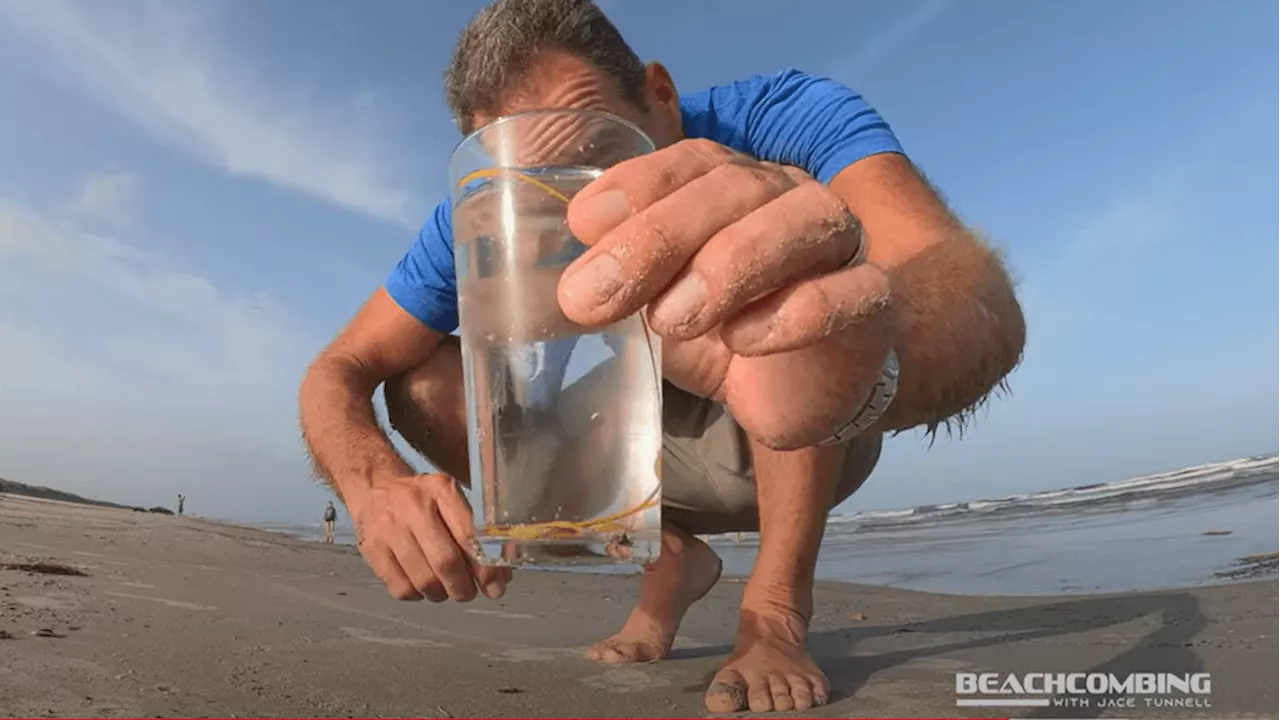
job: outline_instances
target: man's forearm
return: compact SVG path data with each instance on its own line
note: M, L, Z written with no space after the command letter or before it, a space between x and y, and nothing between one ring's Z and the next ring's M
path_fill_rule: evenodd
M362 490L374 477L388 475L412 475L415 471L396 451L377 422L371 399L376 386L355 363L336 356L322 355L312 365L304 379L299 397L302 434L318 476L325 481L348 503L350 494Z
M1025 343L1025 322L1010 281L996 253L968 231L957 227L948 238L931 244L903 260L890 271L893 285L892 325L900 367L899 393L876 427L882 431L903 430L923 425L932 433L941 425L953 424L961 430L972 413L1019 363Z
M940 196L904 156L886 153L853 164L834 179L830 187L862 222L867 238L867 260L886 271L891 281L891 335L900 366L898 394L874 430L897 431L923 425L931 431L948 422L962 427L973 409L979 406L1020 361L1025 341L1025 323L1010 281L998 257L951 213Z

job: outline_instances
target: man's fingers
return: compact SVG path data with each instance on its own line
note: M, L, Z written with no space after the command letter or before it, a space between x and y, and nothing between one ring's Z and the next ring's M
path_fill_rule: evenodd
M660 150L622 162L608 169L597 179L581 190L572 200L568 209L569 228L583 244L593 245L634 213L642 211L678 189L723 163L742 158L728 148L707 140L690 139L681 141Z
M727 347L737 355L748 357L773 354L808 346L858 324L872 320L888 307L890 300L890 285L888 277L876 266L864 264L800 282L753 302L721 327L721 337Z
M649 304L649 316L654 329L666 337L679 340L697 337L731 317L751 301L798 280L834 271L855 256L862 242L861 227L840 200L815 181L800 183L713 235L671 285L664 290ZM778 172L775 176L794 182L791 178Z
M395 558L404 574L421 595L432 602L441 602L449 597L438 575L433 569L415 536L404 529L398 529L391 547Z
M429 565L447 592L447 596L459 602L467 602L475 598L476 588L470 567L438 512L438 508L428 505L426 512L410 521L409 527Z
M473 512L465 497L455 483L439 491L436 504L440 515L455 543L465 554L476 583L485 596L491 599L499 599L505 592L506 586L510 579L510 568L479 565L474 558L474 548L475 542Z
M595 240L593 246L566 270L559 285L559 305L569 319L585 325L603 325L628 316L652 300L700 250L707 240L788 192L796 185L791 177L754 163L726 162L713 167L640 210Z
M393 596L401 600L419 600L423 597L402 568L392 551L384 546L380 546L367 552L362 551L375 574L384 584Z

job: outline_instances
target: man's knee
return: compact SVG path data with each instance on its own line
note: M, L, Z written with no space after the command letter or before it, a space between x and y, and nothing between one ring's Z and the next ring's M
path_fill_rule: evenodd
M463 381L459 340L448 335L425 362L413 369L387 380L383 390L389 421L393 429L421 452L420 444L425 442L428 437L446 433L461 432L465 427L465 389Z
M664 423L668 426L664 444L663 471L664 517L691 533L708 534L758 530L757 479L747 436L721 405L671 390L664 395ZM877 434L855 438L843 445L822 449L828 453L840 453L832 507L844 501L862 486L876 466L880 455L882 440ZM774 480L791 483L803 480L789 477Z

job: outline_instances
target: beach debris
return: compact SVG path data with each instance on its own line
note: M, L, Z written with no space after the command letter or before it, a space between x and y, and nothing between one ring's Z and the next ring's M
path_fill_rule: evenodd
M868 620L867 616L863 613L850 613L847 617L851 620L861 622Z
M1201 534L1207 536L1223 536L1232 534L1233 531L1227 530L1208 530Z
M78 568L53 561L37 561L35 562L0 562L0 569L19 571L37 574L88 577L87 573Z
M0 630L0 640L11 640L16 638L12 633L4 630Z
M520 694L525 691L517 687L503 687L496 690L498 693L507 694Z
M1245 562L1254 563L1270 561L1274 564L1278 560L1280 560L1280 551L1272 551L1274 552L1251 555L1240 558L1240 562Z
M1280 553L1276 552L1266 553L1246 556L1236 560L1234 568L1225 571L1215 572L1216 577L1226 579L1246 579L1260 577L1264 575L1276 573L1280 562Z
M60 634L49 628L41 628L32 632L32 634L38 637L51 638L63 638L65 635Z
M437 705L437 710L442 718L453 718L453 715L446 710L442 705Z

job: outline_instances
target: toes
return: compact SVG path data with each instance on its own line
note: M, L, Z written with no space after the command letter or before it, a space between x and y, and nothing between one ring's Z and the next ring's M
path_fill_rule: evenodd
M803 710L827 704L828 697L828 684L826 678L820 674L794 674L770 676L724 668L718 673L708 689L705 702L708 711L714 713L734 713L748 710L754 713L778 711Z
M815 674L808 677L813 693L814 706L819 706L826 705L829 698L829 684L827 678L821 674Z
M803 710L815 707L821 703L816 702L812 684L808 678L798 675L790 675L787 679L790 695L795 709Z
M633 548L617 542L610 542L605 547L605 553L610 557L621 560L629 560L633 554Z
M714 713L734 713L748 709L747 685L746 681L737 671L725 668L718 673L708 689L705 698L705 706L708 711Z
M787 679L780 677L773 677L768 680L769 693L771 697L772 709L778 711L788 711L792 710L796 707L791 688Z
M748 709L752 712L771 712L774 708L770 684L768 678L762 675L750 675L746 677L748 686L747 691Z
M620 664L640 662L644 660L645 652L644 646L640 644L627 643L625 644L610 644L602 655L602 661L608 663Z
M625 664L654 662L662 658L658 648L648 643L632 642L614 642L604 641L589 648L586 653L586 657L591 660L611 664Z

